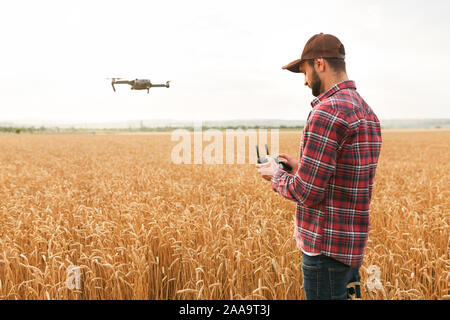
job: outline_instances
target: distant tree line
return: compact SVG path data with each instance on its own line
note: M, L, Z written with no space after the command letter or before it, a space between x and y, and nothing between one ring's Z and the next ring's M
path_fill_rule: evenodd
M11 127L13 126L4 127L0 126L0 132L7 133L14 133L18 134L23 133L43 133L47 131L48 131L48 129L44 127L37 127L39 128L31 127Z
M4 126L0 126L0 133L12 133L14 134L27 133L87 133L91 134L100 133L135 132L169 132L178 129L184 129L190 131L194 131L194 126L175 126L153 127L144 127L144 126L136 128L128 127L130 128L115 128L103 129L81 128L65 128L53 127L49 128L44 126L38 127L22 127ZM256 125L252 126L239 125L235 126L202 126L202 130L215 129L221 130L232 129L236 130L240 129L244 130L251 129L302 129L304 126L287 126L283 125L279 126L260 126Z

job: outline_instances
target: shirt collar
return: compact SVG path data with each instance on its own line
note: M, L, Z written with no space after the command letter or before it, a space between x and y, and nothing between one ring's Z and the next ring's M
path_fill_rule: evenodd
M355 82L351 80L345 80L332 86L331 88L317 97L311 102L311 106L314 108L319 103L335 94L337 92L344 89L351 89L356 90Z

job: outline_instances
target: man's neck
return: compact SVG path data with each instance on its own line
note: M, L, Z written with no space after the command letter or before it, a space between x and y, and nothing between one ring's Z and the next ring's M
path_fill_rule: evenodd
M322 82L323 89L322 93L327 91L332 87L337 84L347 80L349 80L347 75L344 71L344 73L337 74L323 81Z

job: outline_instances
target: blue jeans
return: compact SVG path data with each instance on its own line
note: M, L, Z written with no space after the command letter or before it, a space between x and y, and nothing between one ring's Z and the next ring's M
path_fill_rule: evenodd
M307 300L334 300L357 299L361 299L360 284L360 279L359 268L351 267L325 255L313 256L309 256L303 253L302 260L303 286Z

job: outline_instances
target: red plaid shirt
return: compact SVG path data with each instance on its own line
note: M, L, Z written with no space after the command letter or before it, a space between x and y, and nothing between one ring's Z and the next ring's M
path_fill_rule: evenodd
M344 81L335 85L312 101L312 108L305 126L300 147L299 168L296 174L292 175L282 170L278 169L273 176L271 182L273 190L284 197L297 203L294 239L301 250L310 253L317 254L321 253L350 266L361 266L369 229L369 209L375 173L382 142L379 120L372 110L357 92L353 81Z

